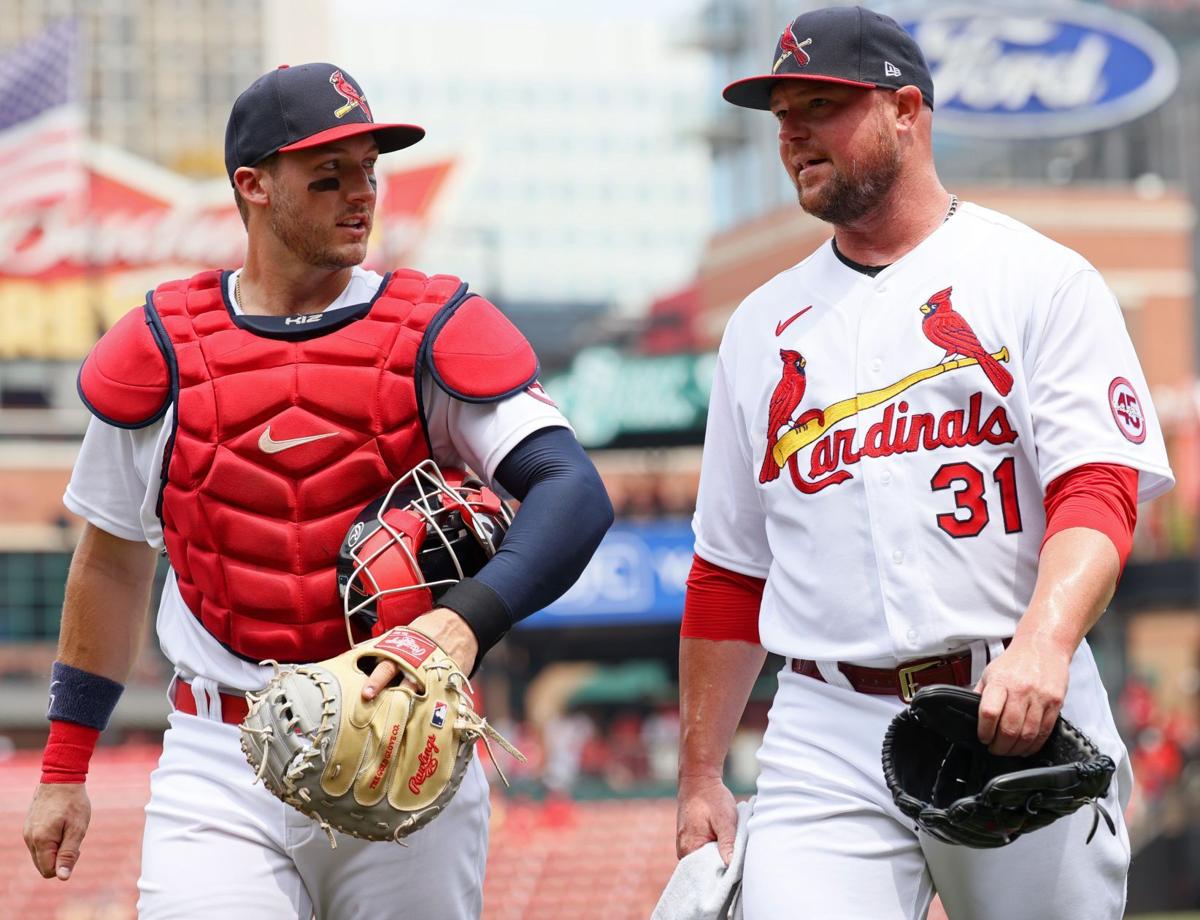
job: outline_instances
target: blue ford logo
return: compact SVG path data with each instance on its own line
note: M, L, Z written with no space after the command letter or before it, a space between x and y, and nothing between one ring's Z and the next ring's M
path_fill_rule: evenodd
M1141 21L1109 9L1074 4L1041 10L1025 8L979 10L961 7L897 17L922 47L935 83L936 128L949 132L993 137L1018 138L1073 135L1112 127L1147 113L1168 98L1178 84L1178 59L1164 38Z

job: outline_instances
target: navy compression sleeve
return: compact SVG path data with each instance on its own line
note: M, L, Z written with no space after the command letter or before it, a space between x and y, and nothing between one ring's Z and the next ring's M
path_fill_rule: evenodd
M613 521L613 508L597 471L569 429L553 426L531 434L506 455L495 471L495 481L522 503L498 551L473 578L464 579L441 596L440 604L456 611L468 622L480 644L480 659L515 623L559 598L577 580Z

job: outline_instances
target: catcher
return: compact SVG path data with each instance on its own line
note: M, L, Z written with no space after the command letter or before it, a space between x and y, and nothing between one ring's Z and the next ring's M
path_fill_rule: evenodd
M381 917L474 918L481 913L489 808L486 777L468 742L487 729L469 704L465 677L514 623L558 597L578 577L613 518L603 485L560 412L537 384L538 361L527 341L501 313L458 278L400 269L382 275L362 269L375 211L377 157L420 141L421 127L376 122L363 90L342 67L315 63L272 70L245 90L233 105L226 133L226 168L248 232L244 267L161 284L100 340L80 371L79 390L92 416L64 501L87 521L68 579L42 775L26 820L25 840L40 874L69 880L82 851L90 814L84 783L90 756L137 657L157 555L164 550L170 565L156 621L159 644L177 672L168 694L173 708L147 806L138 905L142 919L214 917L233 920ZM249 691L261 694L275 673L266 659L295 674L314 661L336 668L339 718L381 710L391 726L433 725L434 746L384 750L374 793L414 807L405 847L333 833L335 850L319 824L256 785L240 745ZM339 598L339 545L380 512L365 507L430 459L442 469L469 467L522 502L511 522L480 488L454 489L438 527L406 505L397 511L406 536L378 558L392 563L417 548L419 565L387 569L343 567L340 585L354 603ZM400 706L391 689L402 634L430 651L406 673L425 683ZM445 575L424 562L448 530L478 545ZM299 697L269 746L264 781L297 718L326 710L323 698ZM372 672L355 691L341 653L376 636ZM403 579L372 603L371 577ZM340 758L351 734L329 730L329 753ZM331 768L327 798L357 770ZM280 682L261 698L264 718L277 695L298 685ZM318 802L325 824L347 823ZM436 542L416 546L418 524Z

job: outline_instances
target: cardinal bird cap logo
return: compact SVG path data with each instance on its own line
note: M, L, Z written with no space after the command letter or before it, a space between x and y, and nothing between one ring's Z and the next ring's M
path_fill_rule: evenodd
M345 104L337 108L333 113L336 118L340 119L356 108L361 108L368 121L373 121L372 115L364 96L343 74L340 69L332 72L329 78L329 82L340 96L345 100Z
M772 73L776 73L789 57L793 58L797 68L805 66L810 63L811 57L804 49L813 43L813 39L809 37L802 42L798 42L790 24L783 32L778 43L780 53L772 68Z

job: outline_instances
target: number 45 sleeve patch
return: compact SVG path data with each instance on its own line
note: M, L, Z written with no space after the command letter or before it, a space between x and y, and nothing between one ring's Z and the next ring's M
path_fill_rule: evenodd
M1140 444L1146 439L1147 429L1144 415L1140 401L1134 389L1128 380L1122 377L1118 377L1112 380L1109 389L1109 402L1113 417L1119 430L1131 443Z

